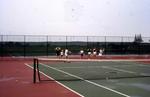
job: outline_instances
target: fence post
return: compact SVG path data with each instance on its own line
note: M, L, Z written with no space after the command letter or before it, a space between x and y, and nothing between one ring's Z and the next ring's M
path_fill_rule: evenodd
M66 48L68 48L67 43L68 39L67 41L67 35L66 38Z
M49 53L48 55L49 51L48 53L48 35L45 37L47 38L46 41L46 54L48 58Z
M106 36L104 36L105 38L105 48L104 52L106 55L107 45Z
M2 35L0 35L0 40L1 38L0 43L0 48L1 46L0 51L0 55L2 58Z
M141 52L141 41L138 45L138 53L140 56Z
M87 50L89 48L88 43L88 35L87 38Z
M26 55L26 36L24 34L24 58Z
M2 39L3 35L0 35L1 40L0 41L0 47L1 45L0 52L0 56L3 57L3 40L2 42L3 38Z
M4 36L2 34L2 58L4 55L4 39L3 41Z
M121 50L122 54L125 54L125 49L123 43L123 37L121 37L121 47L122 49Z

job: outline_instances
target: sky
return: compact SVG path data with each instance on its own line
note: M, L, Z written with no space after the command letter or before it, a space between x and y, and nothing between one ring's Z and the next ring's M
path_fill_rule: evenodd
M0 0L0 35L66 35L71 36L69 35L76 36L135 36L135 34L140 34L144 37L150 37L150 0Z

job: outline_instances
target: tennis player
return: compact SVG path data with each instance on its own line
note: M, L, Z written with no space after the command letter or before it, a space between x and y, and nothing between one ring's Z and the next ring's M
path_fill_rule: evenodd
M97 55L102 56L103 52L102 48L101 50L100 48L99 53L99 54Z
M91 56L91 49L89 49L87 50L88 54L88 60Z
M94 48L93 51L93 56L96 57L97 53L96 48Z
M81 60L82 59L84 54L84 50L82 48L80 51Z
M55 49L57 57L61 56L60 55L61 49L60 47L56 47Z
M63 48L60 53L60 57L63 58L64 53Z
M69 53L68 49L65 49L65 57L68 58L68 53Z

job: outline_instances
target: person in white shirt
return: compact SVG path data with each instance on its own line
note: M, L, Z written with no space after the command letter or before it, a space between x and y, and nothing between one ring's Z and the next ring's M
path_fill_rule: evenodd
M69 53L68 49L65 49L65 57L68 58L68 51Z
M93 52L93 56L96 57L97 53L96 49L94 47Z
M103 50L101 48L99 51L99 56L102 56Z
M83 58L84 52L84 50L82 48L80 51L81 58Z
M63 48L60 53L61 58L63 58L64 53L63 50Z

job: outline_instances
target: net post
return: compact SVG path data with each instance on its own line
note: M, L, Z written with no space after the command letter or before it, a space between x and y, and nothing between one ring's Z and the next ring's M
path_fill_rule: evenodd
M36 60L37 64L36 62L37 66L37 70L38 76L39 81L41 81L39 69L39 60L37 58Z
M33 61L34 62L33 65L34 65L33 68L33 83L36 83L36 63L37 59L34 58Z

